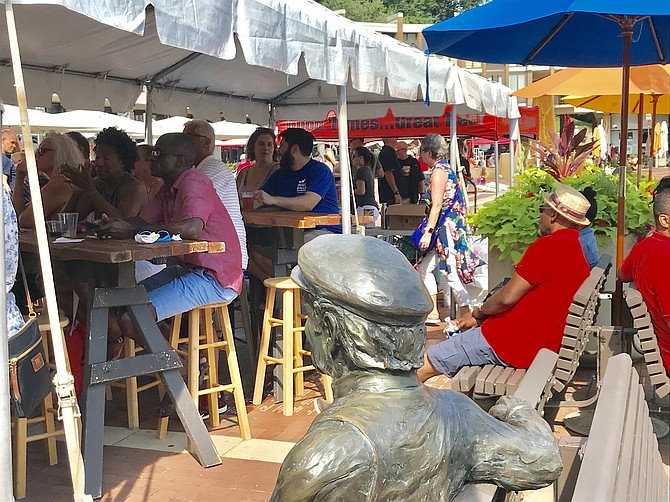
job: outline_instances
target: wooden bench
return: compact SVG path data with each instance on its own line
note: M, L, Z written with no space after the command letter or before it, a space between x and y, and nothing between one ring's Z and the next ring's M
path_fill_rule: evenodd
M670 489L649 414L649 410L644 399L644 391L639 382L639 377L628 354L620 354L611 358L605 373L599 398L588 438L581 438L583 455L580 466L564 464L564 470L578 471L575 485L567 484L558 495L558 501L588 502L597 501L624 501L667 502L670 498ZM580 455L575 455L577 462Z
M552 396L553 392L561 392L573 378L592 329L593 322L599 302L599 296L611 263L611 256L603 255L598 263L591 271L588 277L577 291L570 306L565 329L558 355L559 357L551 384L544 391L537 409L542 410L545 402ZM484 366L465 366L452 378L452 389L469 394L478 399L489 399L497 396L513 394L527 370L493 365Z
M662 360L650 314L640 292L631 285L627 291L626 296L626 301L632 314L634 327L637 331L643 356L646 363L652 385L657 396L661 399L670 393L670 379Z
M516 397L523 399L536 408L541 399L547 385L551 382L558 358L557 354L547 349L541 349L536 356L532 364L516 387L512 394ZM504 497L505 491L497 486L492 484L469 484L454 498L453 502L490 502Z

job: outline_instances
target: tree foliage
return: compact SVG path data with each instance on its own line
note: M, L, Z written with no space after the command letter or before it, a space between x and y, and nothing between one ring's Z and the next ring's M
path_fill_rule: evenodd
M454 13L468 10L480 4L483 0L315 0L332 10L346 9L346 17L352 20L362 22L385 22L387 16L398 12L403 12L406 23L422 23L431 24L452 17Z

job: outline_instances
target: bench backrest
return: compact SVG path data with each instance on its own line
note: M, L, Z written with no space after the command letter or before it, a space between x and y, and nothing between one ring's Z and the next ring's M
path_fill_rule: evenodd
M650 377L651 382L658 397L662 398L670 393L670 380L662 360L651 317L641 294L638 290L631 285L627 291L626 296L626 301L630 309L633 318L633 322L640 340L640 344Z
M669 487L644 395L643 389L639 382L639 377L628 354L620 354L611 358L606 370L600 395L587 441L572 500L574 502L643 500L652 502L669 500Z
M558 355L558 359L553 388L556 392L561 392L573 378L579 363L580 358L586 346L596 313L599 302L599 295L605 281L607 272L611 265L611 256L603 254L598 263L590 272L589 276L580 287L574 297L569 309L564 333Z

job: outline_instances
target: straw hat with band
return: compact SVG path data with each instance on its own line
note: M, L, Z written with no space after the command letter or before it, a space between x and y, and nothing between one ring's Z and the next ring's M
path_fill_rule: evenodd
M590 207L590 202L577 190L565 184L559 184L553 193L549 194L543 193L543 197L547 205L567 220L581 226L585 226L591 223L585 216Z

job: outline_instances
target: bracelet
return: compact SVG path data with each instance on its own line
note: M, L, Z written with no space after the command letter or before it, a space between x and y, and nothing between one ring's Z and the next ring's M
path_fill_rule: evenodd
M399 191L395 191L394 193L393 191L393 195L400 195L400 192Z

